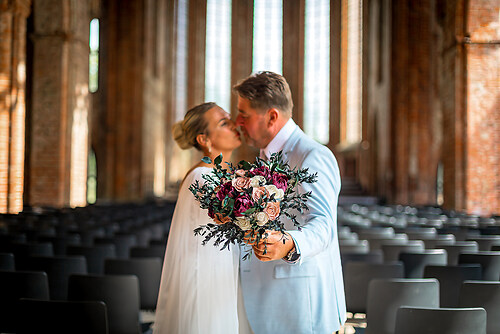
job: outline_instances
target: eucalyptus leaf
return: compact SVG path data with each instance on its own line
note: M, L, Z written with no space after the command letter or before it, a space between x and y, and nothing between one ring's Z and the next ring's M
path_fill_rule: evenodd
M223 157L221 153L220 155L215 158L214 160L214 164L216 165L220 165L222 161Z

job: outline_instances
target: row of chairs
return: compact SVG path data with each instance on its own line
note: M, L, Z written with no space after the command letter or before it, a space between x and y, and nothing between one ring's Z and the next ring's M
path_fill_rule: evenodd
M0 311L3 318L1 322L0 332L13 333L56 332L63 333L110 333L134 334L143 333L140 320L140 298L139 281L136 275L70 275L68 282L68 301L50 301L48 278L46 272L0 272L0 280L2 284L2 298ZM65 307L70 307L61 313L51 313L52 309L56 308L60 310ZM69 319L80 319L74 322ZM90 302L94 304L75 302ZM45 323L42 327L41 322Z
M500 325L491 320L500 317L500 220L496 217L483 218L455 212L446 212L438 208L418 208L406 206L364 206L355 204L338 207L338 232L345 287L347 309L352 315L348 323L357 325L356 332L362 332L364 326L368 334L385 333L389 334L436 333L500 333ZM421 287L414 287L415 293L408 287L416 284ZM423 287L430 284L432 288Z
M0 315L0 332L32 333L37 332L66 333L151 333L151 322L143 322L141 314L150 317L156 306L161 276L162 265L173 208L171 203L150 203L142 205L131 204L55 210L50 209L39 212L26 212L16 215L0 215Z
M60 258L79 256L83 256L86 260L89 273L100 274L104 273L104 265L105 259L117 258L118 259L126 259L146 257L157 257L163 260L166 244L166 240L159 243L154 243L145 247L137 246L133 246L127 249L126 256L122 253L120 257L115 245L110 243L97 244L92 246L76 245L66 245L64 254L56 254L53 250L53 244L49 242L37 243L16 243L4 244L0 246L0 252L6 254L10 253L16 256L16 268L25 269L29 267L29 258L33 256L40 256Z
M0 321L0 332L8 332L20 322L9 323L9 319L19 319L14 315L8 316L9 312L18 312L12 306L21 298L31 298L48 301L103 301L106 305L107 315L109 319L109 333L123 333L117 328L129 328L128 333L138 333L130 321L139 317L140 310L155 310L161 276L162 264L160 258L106 259L104 275L87 274L84 257L74 257L79 261L75 262L65 259L46 257L33 257L30 271L0 271L0 289L2 297L0 301L0 314L5 315L4 320Z
M460 296L460 304L454 308L441 308L439 302L439 282L435 279L374 279L369 283L367 302L367 321L366 334L442 333L498 333L500 329L496 316L487 317L486 314L498 314L500 301L500 282L489 282L465 281L461 287ZM416 318L422 322L425 318L425 323L417 324Z

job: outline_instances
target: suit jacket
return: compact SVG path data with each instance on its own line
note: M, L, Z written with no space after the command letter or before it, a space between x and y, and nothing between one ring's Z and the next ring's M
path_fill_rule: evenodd
M297 231L290 220L284 224L294 239L301 256L299 263L291 264L281 260L261 263L254 255L248 260L240 261L241 282L248 319L255 334L298 333L296 334L317 333L329 334L338 330L345 320L346 314L345 300L337 230L337 201L341 185L339 170L335 157L329 149L305 135L298 126L283 147L284 158L292 167L309 168L310 172L318 172L318 181L312 184L302 184L302 192L312 191L312 195L307 202L309 210L297 217L302 227L302 231Z

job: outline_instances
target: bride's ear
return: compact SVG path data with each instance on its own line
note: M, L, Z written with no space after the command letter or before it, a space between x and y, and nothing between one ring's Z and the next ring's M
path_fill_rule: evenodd
M209 141L208 137L204 134L199 134L196 136L196 140L199 145L203 147L208 147Z

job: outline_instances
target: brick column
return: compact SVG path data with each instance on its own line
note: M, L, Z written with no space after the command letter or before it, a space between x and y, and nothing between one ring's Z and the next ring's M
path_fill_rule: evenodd
M89 1L79 1L71 2L60 0L35 0L33 10L34 17L33 58L32 124L30 150L30 180L27 197L30 205L45 205L58 207L86 205L86 183L88 144L89 96L88 91L88 45L90 16Z
M0 0L0 213L16 213L22 210L24 159L25 98L26 62L25 58L26 50L26 19L29 14L31 0L20 0L14 1Z
M477 0L468 2L467 15L466 38L462 41L465 46L467 68L466 85L466 122L467 126L466 135L466 208L467 212L483 215L500 214L500 25L498 15L500 6L497 0Z

